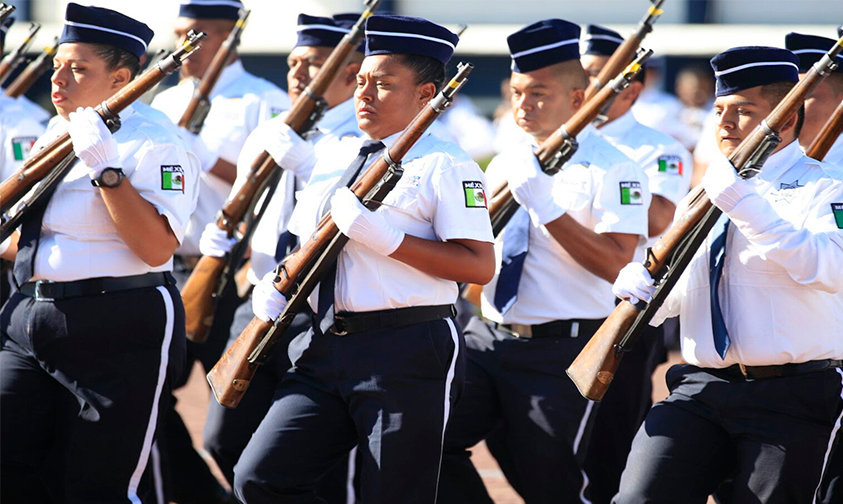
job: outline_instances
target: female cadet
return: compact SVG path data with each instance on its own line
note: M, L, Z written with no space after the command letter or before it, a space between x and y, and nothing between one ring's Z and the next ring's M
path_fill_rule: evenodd
M443 433L462 378L461 354L462 338L453 321L458 282L488 283L494 272L494 256L490 223L483 195L484 175L468 155L455 146L426 133L404 157L402 179L376 212L366 210L348 188L358 171L388 148L443 84L446 65L459 38L444 28L423 19L394 16L372 16L366 24L366 55L356 79L355 108L358 124L368 138L336 140L336 147L317 157L308 186L300 193L289 230L306 239L329 207L340 230L350 238L335 267L309 300L316 314L311 330L293 340L288 351L294 367L280 383L275 401L235 467L235 493L247 504L267 502L320 502L310 488L315 481L356 444L359 451L362 503L432 503L435 499ZM285 299L271 286L271 274L256 286L252 301L256 316L266 320L278 317ZM302 140L289 133L291 149L307 148ZM299 154L296 159L313 159Z
M113 11L70 3L54 66L51 97L58 114L33 149L38 150L64 131L69 131L78 160L46 203L32 208L17 232L4 247L3 258L15 259L15 279L20 288L0 311L0 399L3 411L0 429L3 502L47 502L47 493L61 502L145 502L149 476L144 474L163 403L169 396L168 381L180 371L184 354L183 305L170 275L173 256L195 203L197 174L176 136L127 107L121 114L122 126L113 136L93 108L132 81L153 32L144 24Z

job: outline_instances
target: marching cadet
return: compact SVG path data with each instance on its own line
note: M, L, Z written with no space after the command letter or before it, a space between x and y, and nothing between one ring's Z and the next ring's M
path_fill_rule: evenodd
M798 141L806 151L836 108L843 100L843 59L838 55L838 68L823 80L805 101L805 117L803 126ZM835 44L836 40L819 36L790 33L785 37L785 47L793 52L799 59L800 78L803 78L813 65ZM817 501L826 504L840 503L843 492L843 452L839 435L835 448L828 462L828 466L826 470L827 478L823 483ZM822 160L843 169L843 136L840 136Z
M200 256L199 241L205 225L214 221L216 214L223 206L236 177L236 165L239 154L249 134L261 123L289 108L289 99L286 93L273 84L246 71L240 59L235 57L224 69L210 95L211 107L200 134L194 135L185 130L182 136L201 164L199 201L187 228L185 238L175 257L175 276L182 286ZM193 94L217 52L232 30L243 6L240 0L189 0L181 3L175 28L176 42L179 46L190 30L205 32L207 36L202 42L202 49L186 59L181 69L182 80L177 85L158 94L150 105L162 111L177 124L192 98ZM208 500L220 490L206 465L195 453L181 419L173 408L167 422L172 434L165 437L170 446L163 451L173 478L173 496L182 499L186 497ZM219 299L214 323L204 344L187 343L188 361L199 360L207 372L223 352L235 310L243 303L233 284Z
M245 143L238 162L238 178L232 190L232 198L250 174L252 162L265 149L285 167L328 156L339 139L362 136L355 117L353 96L363 55L361 46L335 78L324 95L327 109L314 128L305 134L303 142L285 123L286 113L259 125ZM265 365L261 366L250 383L249 391L235 410L226 408L211 400L204 430L204 446L213 457L230 483L234 482L234 467L247 443L270 407L276 388L291 365L281 343ZM298 172L298 176L285 170L250 241L251 251L248 278L253 285L275 268L297 244L297 239L287 229L295 204L295 193L302 190L309 174L309 167ZM298 20L298 39L287 60L289 67L287 77L291 100L295 101L315 77L331 53L358 18L360 14L340 14L330 18L300 14ZM199 243L203 255L221 257L230 251L234 241L227 238L227 234L211 222L206 228ZM346 468L340 465L329 473L337 477L323 478L317 493L329 502L346 502ZM238 307L231 329L230 346L254 317L250 302ZM311 313L301 313L286 334L288 340L310 328Z
M590 125L578 137L579 149L559 174L551 179L543 173L532 151L582 106L587 79L579 58L579 25L558 19L548 19L530 25L507 37L512 60L511 84L513 113L518 126L533 136L535 144L499 154L486 169L491 188L504 178L521 208L512 218L495 246L499 266L494 279L482 291L482 312L485 319L474 317L466 328L467 357L466 388L446 431L439 503L491 502L466 450L482 440L501 422L521 494L527 503L585 501L582 465L594 404L582 398L564 371L613 308L610 283L647 236L647 211L650 202L647 179L642 169L600 136Z
M139 59L154 34L146 25L112 10L69 4L52 75L52 101L59 114L34 146L36 151L65 131L69 132L78 161L56 187L49 201L31 207L19 229L4 248L3 258L15 259L14 275L19 289L0 310L0 372L2 495L3 502L52 502L52 497L63 502L152 502L147 463L173 379L181 373L185 349L183 308L171 272L173 251L178 247L197 197L198 167L192 165L176 136L127 107L121 114L122 126L113 135L93 108L127 85L139 70Z
M319 502L310 486L355 445L359 445L361 501L367 503L430 503L435 502L443 433L464 374L460 361L462 338L453 321L458 282L486 283L494 270L491 227L483 196L484 174L466 153L426 132L403 159L404 175L376 212L366 209L346 186L351 184L357 173L393 143L444 83L446 65L459 38L444 28L421 18L380 15L369 17L366 24L366 55L356 79L355 109L359 127L369 138L336 140L315 163L308 186L301 193L289 227L298 237L308 237L328 208L341 232L350 238L334 269L308 300L316 315L311 329L290 342L289 353L293 366L277 389L274 402L235 467L235 495L248 504L294 499L298 502ZM256 316L268 321L279 316L287 300L271 284L271 272L255 288L252 301Z
M4 120L2 126L11 128L13 124L17 124L22 118L26 118L27 122L40 124L46 122L51 116L44 109L32 102L24 96L14 99L7 97L2 93L0 93L0 110ZM2 55L5 49L5 38L8 30L14 22L14 17L9 17L0 24L0 55ZM31 137L30 133L33 131L29 126L23 126L26 130L26 137ZM3 166L0 164L0 179L4 175ZM40 125L40 132L36 137L44 132L44 126ZM11 104L16 102L17 106L13 110ZM8 118L4 117L7 115L11 116Z
M592 440L589 446L585 465L590 481L592 503L608 503L617 491L624 465L635 434L652 403L652 372L664 359L663 333L661 328L652 328L643 335L640 343L625 356L618 380L603 399L595 419ZM648 246L652 246L672 222L677 203L682 200L689 190L692 162L691 154L681 143L670 136L639 123L630 110L644 86L642 71L627 89L617 95L605 114L606 120L599 128L599 134L645 170L652 198L648 213ZM597 25L587 25L585 38L586 48L581 60L586 73L592 78L596 77L623 40L618 33ZM635 259L643 260L646 247L639 247Z
M843 58L839 54L837 60L838 66L834 72L823 80L805 101L805 116L802 131L799 137L799 142L803 149L807 149L818 135L829 118L843 100ZM800 77L804 76L810 69L837 41L832 39L813 35L807 35L796 33L789 33L785 39L785 47L798 56ZM833 145L822 161L843 167L843 135Z
M744 181L727 158L798 81L798 57L783 48L739 47L722 52L710 60L717 79L715 109L718 117L717 140L722 155L711 162L702 181L707 197L724 213L651 323L657 325L667 316L680 316L683 364L672 367L665 378L671 395L651 409L633 444L615 503L672 502L703 503L727 477L732 479L731 502L811 503L820 482L841 422L843 343L839 335L843 322L843 277L838 270L843 258L843 189L839 168L807 158L798 147L802 112L791 118L780 133L782 140L756 177ZM646 300L653 294L653 280L639 262L624 267L613 288L621 299Z

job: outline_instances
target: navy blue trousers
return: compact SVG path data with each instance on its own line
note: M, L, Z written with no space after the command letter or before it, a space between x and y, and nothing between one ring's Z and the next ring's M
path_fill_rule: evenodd
M580 502L584 481L581 463L588 444L590 425L596 409L595 404L583 398L565 373L566 366L571 363L591 336L581 330L578 338L519 339L476 317L467 325L465 333L468 359L465 392L455 411L446 433L439 497L439 504L491 503L481 478L470 461L468 449L484 439L495 429L504 441L508 473L517 475L516 488L528 504L541 503Z
M184 313L177 288L167 285L43 303L15 292L0 312L0 445L0 501L12 503L24 502L103 503L155 502L156 497L147 466L158 426L166 411L172 381L181 374L185 356Z
M621 482L619 494L612 501L619 504L656 503L704 504L710 494L715 493L724 481L729 480L729 501L737 503L794 504L812 503L838 433L842 411L843 371L835 369L796 376L752 381L737 380L715 370L708 370L685 364L671 367L666 377L670 396L652 408L635 438Z
M461 336L453 320L445 319L388 330L371 331L342 336L320 334L312 329L294 338L287 349L293 367L279 385L267 414L252 437L235 468L235 493L244 503L324 503L314 490L314 484L334 467L357 445L361 500L365 504L431 504L435 502L444 429L463 380L464 367Z

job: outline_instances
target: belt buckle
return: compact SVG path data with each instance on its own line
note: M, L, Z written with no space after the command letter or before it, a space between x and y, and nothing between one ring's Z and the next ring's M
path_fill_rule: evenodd
M334 324L332 324L328 331L336 336L344 336L348 335L348 329L346 323L341 319L335 318Z
M35 281L34 297L36 301L43 302L54 302L56 298L46 296L42 292L42 287L46 285L51 285L56 283L54 281L44 280Z
M528 324L509 324L510 332L518 338L522 338L529 339L533 337L532 330L532 326Z

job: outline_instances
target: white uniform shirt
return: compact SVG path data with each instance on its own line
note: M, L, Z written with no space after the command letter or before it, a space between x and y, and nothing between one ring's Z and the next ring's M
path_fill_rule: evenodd
M723 231L725 215L719 220L651 323L656 326L669 316L680 316L682 355L687 363L710 368L722 368L738 363L750 366L774 365L824 359L843 359L843 273L843 170L805 157L795 141L770 157L757 177L752 179L759 196L750 195L742 199L732 214L743 205L752 210L752 225L733 220L729 228L723 273L719 286L720 305L731 342L724 361L715 351L711 326L709 260L711 241ZM743 233L753 236L750 243Z
M397 186L389 193L379 210L390 225L419 238L442 241L464 239L493 242L491 226L486 205L469 204L468 191L474 196L478 185L485 188L485 176L475 162L454 144L445 142L427 132L403 158L404 173ZM358 242L349 241L339 256L335 289L335 311L361 312L415 306L451 304L456 301L458 290L455 282L435 277L394 259L377 254ZM306 188L297 196L298 202L290 223L290 231L304 239L310 236L317 225L319 208L357 155L364 140L347 138L324 148L333 154L318 159ZM318 309L318 287L309 299L312 309ZM399 137L399 133L382 140L387 147L391 146ZM378 156L370 156L371 165Z
M85 166L78 161L59 185L49 202L43 219L41 236L35 261L33 280L71 281L88 278L111 276L117 277L172 270L172 259L157 267L149 266L136 256L121 239L107 210L98 188L92 185ZM123 170L133 187L165 217L178 240L183 240L185 228L198 196L198 166L192 163L177 136L139 114L130 105L120 114L122 126L115 134ZM34 150L40 149L66 130L67 122L57 115L50 123L46 134L36 142ZM181 174L181 184L174 178Z
M631 159L641 166L648 177L648 186L652 195L660 195L676 205L685 197L689 190L693 168L691 153L678 141L668 135L639 123L631 112L627 111L624 115L605 125L598 130L601 135ZM641 247L636 254L636 260L643 259L645 247ZM657 241L658 237L648 239L646 246L651 246Z
M251 240L251 267L248 273L248 277L251 283L256 284L265 274L274 269L278 262L274 257L279 237L287 229L294 205L295 194L304 188L304 183L309 177L310 173L303 173L297 177L286 170L282 175L277 188ZM330 151L325 150L325 146L335 146L337 141L343 138L364 136L358 127L355 115L353 100L350 99L326 111L314 130L306 134L306 138L313 146L317 158L330 155ZM252 162L265 149L261 141L264 130L269 129L269 124L275 121L283 121L287 114L283 114L256 128L245 143L238 162L238 176L231 193L232 198L250 174ZM263 203L259 201L258 208Z
M829 163L838 167L843 168L843 135L841 135L835 142L830 149L823 160L824 162Z
M289 98L286 93L270 82L246 72L241 61L237 60L223 70L211 94L211 107L201 133L202 140L224 160L236 165L241 150L249 134L262 122L276 116L284 110L289 109ZM185 240L178 251L179 255L199 255L198 240L206 224L213 221L217 213L222 207L231 189L231 185L210 173L201 173L200 178L200 198L187 230ZM195 88L199 83L199 79L185 79L175 86L161 92L152 101L151 106L162 111L177 125L191 99Z
M0 145L2 145L2 152L0 152L0 180L6 180L20 167L29 155L34 143L45 131L45 126L39 122L32 119L26 108L21 105L19 101L0 94Z
M574 319L596 319L606 317L615 307L610 283L585 269L552 237L544 226L530 228L528 253L525 259L516 302L502 317L493 304L497 285L506 230L499 236L496 243L497 272L492 281L484 287L481 306L484 318L500 323L539 324L555 320ZM579 148L564 169L552 178L554 200L562 207L568 209L566 213L583 226L598 233L621 233L639 235L641 244L647 237L647 211L651 197L647 187L647 176L641 168L600 136L593 127L589 126L578 135ZM486 169L490 187L497 187L505 178L505 171L517 169L530 159L533 147L525 146L497 155ZM630 194L635 192L637 197L627 200L633 204L622 202L622 187Z

